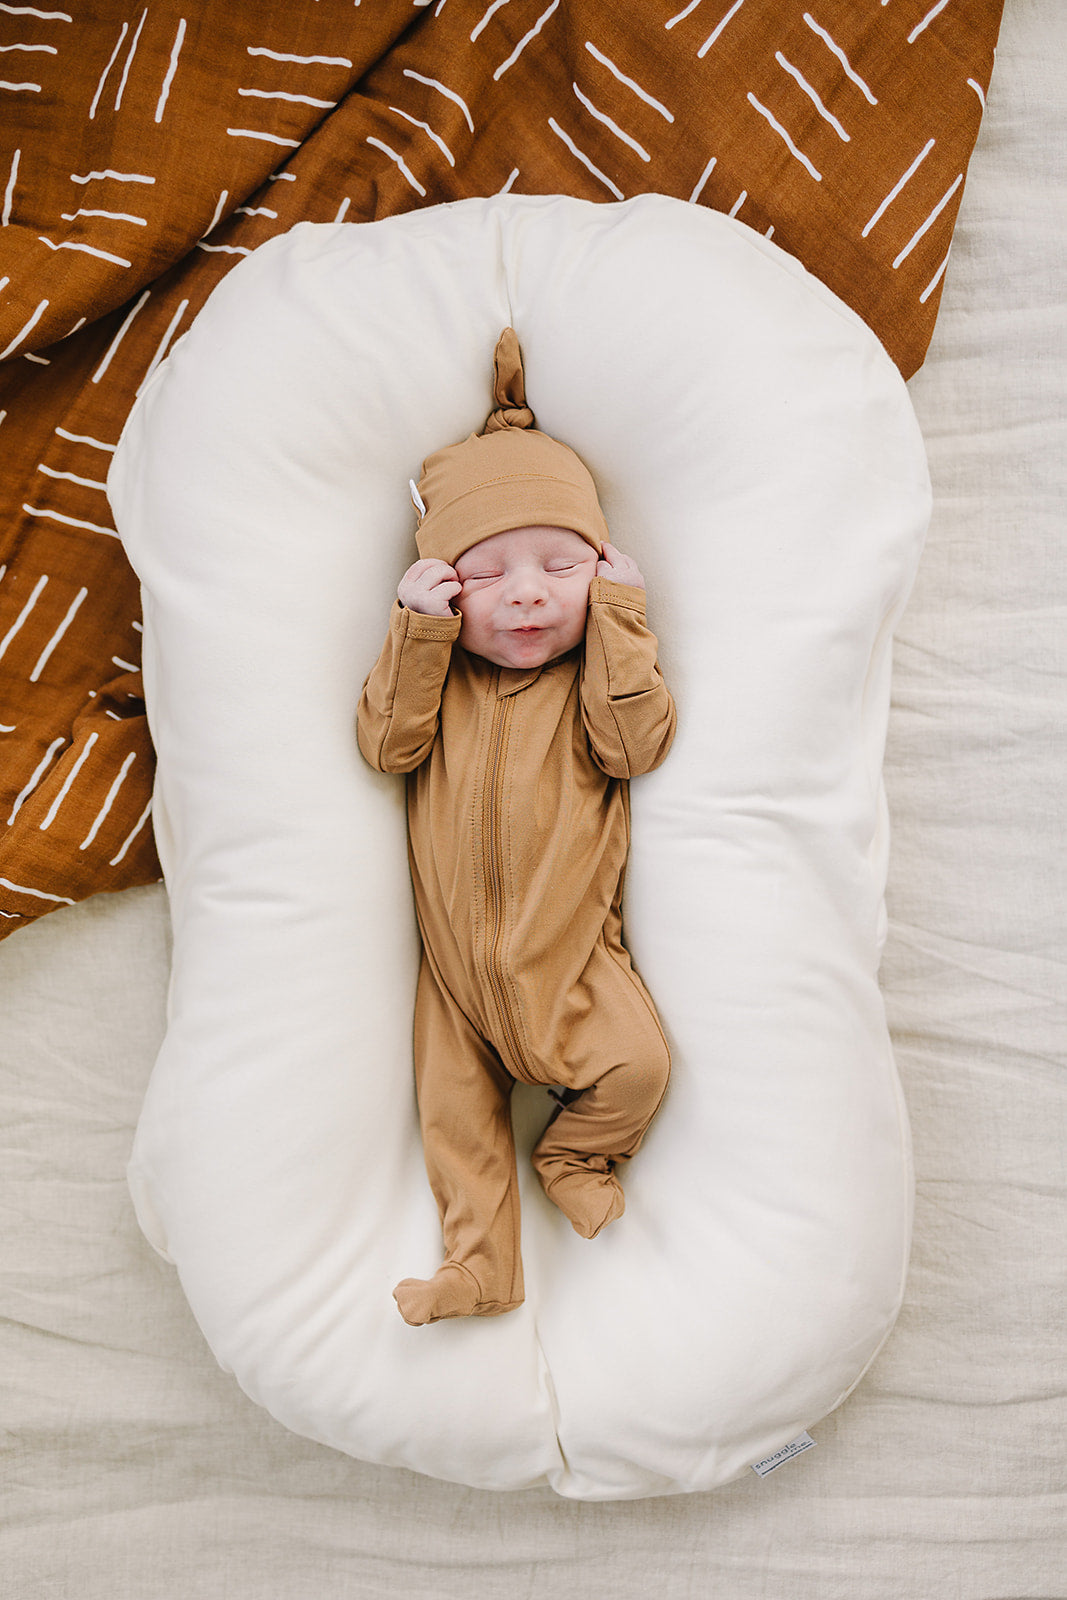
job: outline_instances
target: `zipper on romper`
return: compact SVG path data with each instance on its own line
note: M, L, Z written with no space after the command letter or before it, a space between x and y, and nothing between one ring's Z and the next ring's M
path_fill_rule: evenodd
M490 985L500 1024L515 1063L527 1071L514 1013L510 1005L502 960L505 911L502 814L503 806L503 753L510 725L513 701L511 696L499 697L494 708L486 808L485 842L488 865L488 909L487 968Z

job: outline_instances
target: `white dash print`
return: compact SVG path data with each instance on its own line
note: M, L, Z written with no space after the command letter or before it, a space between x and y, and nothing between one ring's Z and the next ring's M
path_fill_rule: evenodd
M176 70L186 31L186 19L180 18L178 27L166 75L164 79L159 99L155 110L154 119L157 125L161 122Z
M85 850L93 843L100 828L109 813L131 767L136 758L136 752L131 752L126 758L117 776L108 790L104 803L93 822L89 832L78 849Z
M0 53L17 51L31 53L46 53L57 56L58 52L55 47L43 44L14 43L6 45L0 45Z
M663 104L648 93L634 80L623 73L613 61L587 40L584 48L614 75L617 80L639 97L642 101L660 114L669 123L674 123L674 116Z
M116 866L121 863L134 841L142 830L152 811L152 802L150 799L137 822L118 852L109 862L109 866Z
M73 482L81 486L96 490L106 491L106 485L103 481L91 480L66 471L61 471L50 467L44 463L38 463L38 471L53 479Z
M881 203L862 231L862 238L867 237L912 177L934 147L936 141L932 136L922 150Z
M170 322L156 351L141 383L135 393L139 396L147 385L166 354L171 341L178 326L190 302L187 298L181 301Z
M477 24L469 36L471 44L476 41L491 19L493 15L505 5L509 3L509 0L494 0Z
M205 232L205 237L210 234L218 223L223 213L226 202L229 196L229 191L225 189L221 191L212 218Z
M674 16L665 24L665 29L670 30L679 22L684 20L697 9L703 0L691 0L691 3L685 7L685 9Z
M831 126L843 142L850 142L850 136L836 117L830 112L813 86L806 80L797 67L790 62L779 50L775 55L776 62L791 76L811 102L822 119Z
M0 360L4 359L12 353L37 324L50 302L46 299L40 302L31 316L4 350L0 354Z
M984 112L986 105L986 99L984 91L980 83L972 78L967 78L967 83L975 92L978 97Z
M520 169L513 168L503 186L497 193L504 194L511 192L514 182L518 178Z
M312 55L309 56L277 52L265 47L247 47L247 53L252 56L262 56L275 61L298 64L312 64L337 65L352 69L353 63L348 57Z
M403 68L403 75L433 88L458 106L463 113L471 134L476 130L471 113L467 104L459 94L436 79L421 74L411 68Z
M43 87L39 84L28 82L17 82L0 80L0 90L5 90L13 92L41 92Z
M716 43L727 26L744 4L744 0L735 0L735 2L725 15L709 37L698 51L698 57L702 59Z
M334 224L342 223L351 205L351 197L345 197L342 201L334 218Z
M251 217L264 216L273 219L277 219L278 213L272 209L265 207L256 207L242 206L238 207L235 214L243 214Z
M944 257L930 282L919 297L920 303L925 304L940 282L946 270L951 253L951 249Z
M72 899L17 884L5 878L0 877L0 886L4 887L13 892L28 895L34 898L45 900L57 904L71 905L75 903ZM12 9L1 7L0 9Z
M75 221L80 217L98 217L111 220L124 221L141 226L147 226L147 219L134 214L114 212L100 209L79 208L76 212L62 214L63 220L70 221Z
M5 189L3 210L0 222L6 228L10 223L14 192L17 176L21 153L21 148L14 151L7 184Z
M57 512L34 507L23 502L22 509L29 515L60 523L64 525L81 528L117 539L119 537L116 530L110 527L94 524L88 521L71 517Z
M23 7L15 6L5 3L0 3L0 12L17 16L32 16L42 20L52 20L72 22L73 18L70 14L59 12L47 12L31 7Z
M93 170L85 175L71 174L71 181L81 184L86 184L92 181L108 179L126 182L133 182L154 185L156 181L154 176L130 173L122 173L112 169Z
M15 621L0 643L0 658L5 654L9 646L21 629L34 608L40 595L46 586L49 580L47 575L42 575L38 580L34 588Z
M748 191L743 189L728 214L730 218L735 218L748 197Z
M937 2L922 20L916 26L907 37L907 42L910 46L948 5L949 0L937 0Z
M42 652L30 675L29 681L34 683L38 682L43 671L55 649L62 640L88 593L88 588L82 587L68 609L63 619Z
M455 159L450 149L443 139L425 122L415 118L401 108L394 106L389 106L390 110L408 122L424 131L428 136L442 152L451 166L455 167Z
M539 34L546 23L559 7L560 0L552 0L552 2L542 14L534 25L519 42L510 56L495 70L493 75L494 81L498 81L507 70L515 63L532 40Z
M943 196L892 263L895 271L910 254L939 216L963 182L963 175L961 172Z
M94 384L99 383L106 372L116 351L126 334L133 321L149 297L151 291L147 289L142 292L140 297L127 315L107 350L100 364L94 373L91 380Z
M56 754L65 744L65 738L61 736L53 741L27 783L17 796L8 819L8 826L14 823L22 806L33 792Z
M82 443L112 453L117 449L117 445L100 441L91 436L77 435L58 426L54 431L59 436L71 442ZM142 299L147 297L147 290Z
M805 12L802 17L805 23L822 41L838 61L847 78L859 89L871 106L876 106L879 102L865 81L856 73L843 50L825 29L821 27L809 13Z
M147 14L147 6L143 11L131 44L124 66L114 104L114 109L116 113L120 110L123 96L134 56L136 52L141 34Z
M60 790L39 827L40 831L47 831L54 820L99 737L94 730L89 735L84 746Z
M426 191L414 176L399 154L383 142L374 137L368 136L366 142L386 154L389 159L395 163L407 182L420 196L425 197Z
M96 112L105 84L127 34L129 27L128 22L123 22L118 39L97 86L89 111L89 119L94 121Z
M202 240L197 242L197 248L209 253L225 253L248 256L253 252L250 248L230 245L210 245Z
M270 91L242 88L238 88L239 96L270 100L276 100L309 105L316 108L331 109L338 103L334 100L326 100L284 91Z
M750 91L746 96L747 100L781 138L791 153L804 167L816 181L821 181L821 173L817 170L809 159L797 146L786 129L773 115Z
M617 199L621 200L625 198L622 192L591 160L574 142L553 118L549 117L548 122L549 126L556 135L587 170L615 195Z
M282 147L294 149L299 148L299 141L270 134L263 131L234 128L226 128L228 136L255 139Z
M91 255L111 262L128 269L131 265L131 261L115 254L84 243L66 240L56 243L43 236L38 236L39 241L54 251L68 249Z
M593 103L579 88L577 84L572 82L572 90L580 102L594 118L605 126L619 139L638 154L643 161L650 162L651 156L638 142L618 126L608 115L597 108Z
M709 160L689 198L690 203L696 203L717 163L717 157L713 156Z

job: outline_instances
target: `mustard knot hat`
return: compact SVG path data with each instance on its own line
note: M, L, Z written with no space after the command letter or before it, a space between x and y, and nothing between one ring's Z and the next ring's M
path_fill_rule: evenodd
M469 548L496 533L531 525L562 527L576 532L600 554L609 534L591 474L573 450L534 427L534 415L526 403L523 366L516 332L510 327L502 331L494 353L494 408L482 432L431 454L425 460L417 488L425 509L420 515L416 538L419 556L444 560L451 566Z

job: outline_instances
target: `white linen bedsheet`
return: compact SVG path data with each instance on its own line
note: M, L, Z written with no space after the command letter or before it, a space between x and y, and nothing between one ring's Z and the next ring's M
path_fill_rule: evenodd
M0 1584L4 1600L378 1600L563 1600L667 1596L669 1600L1061 1600L1067 1593L1064 1490L1065 1295L1064 888L1064 534L1067 395L1067 110L1061 84L1067 19L1060 0L1008 0L986 123L971 167L934 346L912 389L930 452L936 509L920 577L900 630L886 775L894 833L884 985L912 1119L918 1189L913 1261L904 1311L886 1349L853 1398L815 1430L816 1447L762 1481L753 1476L710 1494L607 1505L563 1502L548 1490L497 1496L356 1462L292 1436L244 1398L205 1350L174 1277L138 1234L123 1174L142 1091L162 1031L167 967L166 907L162 888L101 897L30 927L0 948Z

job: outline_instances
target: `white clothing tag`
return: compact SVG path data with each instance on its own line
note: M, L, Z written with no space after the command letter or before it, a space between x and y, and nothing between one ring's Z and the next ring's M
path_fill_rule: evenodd
M422 517L426 514L426 507L414 479L409 479L409 485L412 502L415 508Z
M764 1477L781 1465L793 1459L798 1455L815 1446L816 1442L805 1430L792 1441L774 1453L751 1465L751 1469L760 1477Z

